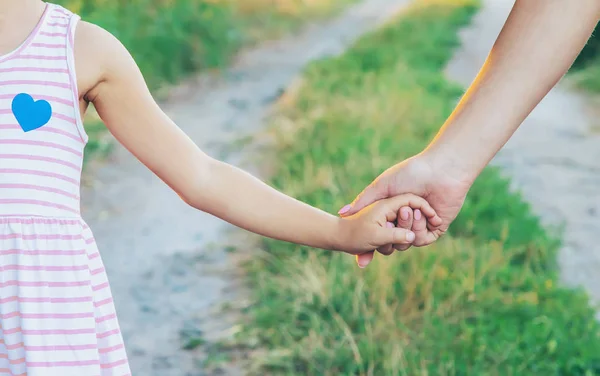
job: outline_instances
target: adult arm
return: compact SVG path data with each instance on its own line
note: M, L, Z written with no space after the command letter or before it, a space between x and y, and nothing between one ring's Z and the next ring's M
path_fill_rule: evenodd
M446 231L459 212L470 186L482 170L512 135L533 109L568 70L590 36L600 17L600 0L517 0L483 67L453 112L430 145L420 154L387 170L362 192L342 215L350 215L377 200L407 192L422 196L428 200L443 220L442 226L434 228L429 225L429 231L419 231L413 244L419 246L430 244Z
M600 18L600 0L517 0L482 69L428 149L436 165L447 166L461 180L472 181L509 139L535 107L567 71L588 40Z

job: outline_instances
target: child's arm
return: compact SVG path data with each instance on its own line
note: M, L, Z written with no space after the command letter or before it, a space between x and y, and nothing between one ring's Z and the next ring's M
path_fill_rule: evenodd
M169 118L154 101L136 64L124 47L109 33L91 24L81 23L76 34L76 62L81 84L85 88L86 80L93 83L85 92L85 98L92 102L111 133L133 154L192 206L255 233L274 238L321 248L347 250L354 246L348 242L359 241L352 221L343 220L302 203L279 192L239 169L211 158L201 151ZM424 200L413 197L404 201L410 206L421 209L425 215L435 221L435 213ZM388 243L407 243L406 235L410 231L402 229L386 229Z

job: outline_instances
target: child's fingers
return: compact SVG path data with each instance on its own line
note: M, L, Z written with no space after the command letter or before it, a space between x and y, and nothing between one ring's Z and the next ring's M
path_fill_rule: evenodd
M394 251L392 244L388 244L377 248L377 252L378 252L385 256L390 256Z
M398 213L397 222L397 227L407 229L411 229L413 221L413 212L412 208L408 207L404 206L406 207L401 207Z
M420 209L422 214L429 220L432 226L437 226L441 225L442 221L430 204L424 199L418 196L411 194L404 194L382 201L384 201L386 209L386 217L389 222L397 220L397 214L401 207L407 206L413 209L413 210Z
M371 251L366 253L357 255L356 256L357 263L360 268L364 268L369 264L370 264L374 257L374 251Z
M424 238L427 234L428 231L427 226L427 221L422 214L419 209L416 209L414 215L415 213L415 219L413 223L412 230L415 234L417 238Z
M377 234L377 247L388 244L411 244L415 239L415 234L410 230L399 228L386 228L380 227Z
M397 220L397 227L409 230L413 228L413 210L409 207L402 207L399 212ZM411 247L411 244L393 244L393 248L400 251L404 251Z
M425 215L426 221L424 222L428 222L432 229L433 229L437 228L443 224L443 221L441 217L436 213L432 216L429 216L423 212L421 213Z
M394 251L392 244L387 244L378 248L377 251L382 254L386 256L387 256L391 255ZM389 228L393 228L395 227L393 223L391 222L386 222L386 227ZM407 228L410 229L410 228L411 227Z
M428 230L427 220L422 214L419 210L415 210L415 218L413 222L412 230L415 234L418 240L412 245L418 246L422 246L430 244L436 240L436 236Z

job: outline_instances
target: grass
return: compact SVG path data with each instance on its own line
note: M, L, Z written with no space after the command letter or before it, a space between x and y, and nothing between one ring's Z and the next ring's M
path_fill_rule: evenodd
M584 48L578 56L570 70L573 81L581 88L592 93L600 93L600 39L599 35L600 31L600 22L596 27L591 37Z
M59 0L58 2L82 16L84 20L97 24L114 34L130 51L136 60L151 88L155 89L165 84L173 83L187 74L196 70L217 67L224 64L241 43L242 35L237 25L234 12L231 6L208 0L136 0L122 1L100 0L89 1L77 0Z
M585 67L578 70L574 70L571 74L571 78L577 86L583 89L595 94L600 93L600 59L596 59L596 60L590 63Z
M292 31L297 28L308 20L312 21L322 19L338 12L348 5L358 0L244 0L228 0L230 5L235 9L242 26L249 40L260 40L280 35L284 33Z
M268 240L263 243L264 255L249 262L248 269L256 303L248 310L250 320L238 342L253 348L252 374L312 375L600 375L600 329L584 293L559 287L555 260L559 242L547 234L519 196L510 192L508 182L490 167L476 181L459 216L451 228L450 234L434 245L376 261L365 270L359 270L350 256L316 251L304 247ZM383 29L365 37L343 56L315 63L306 72L303 86L274 123L278 139L277 164L271 183L299 199L333 212L343 205L387 167L422 150L451 111L462 89L445 81L442 70L458 43L457 30L467 24L478 6L475 0L420 0L396 21Z
M196 71L224 67L240 47L266 38L270 38L295 29L303 22L328 16L357 0L132 0L124 1L102 0L87 1L81 0L55 0L56 2L81 15L84 20L100 25L115 35L130 51L139 65L146 80L153 91L170 84L176 83L187 75ZM109 150L101 124L93 116L85 122L90 135L90 142L85 154L93 158L105 155Z
M98 119L90 117L86 121L86 132L89 138L84 157L84 163L86 163L92 158L103 158L110 154L114 145L108 137L108 133L104 124Z

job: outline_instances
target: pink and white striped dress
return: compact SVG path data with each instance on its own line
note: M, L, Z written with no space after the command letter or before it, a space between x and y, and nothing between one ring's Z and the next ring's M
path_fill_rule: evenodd
M57 5L47 4L45 12L35 29L21 46L9 54L0 57L0 375L57 376L122 376L131 374L105 270L92 234L80 215L80 180L84 149L87 139L80 116L74 62L73 44L75 29L79 17Z

